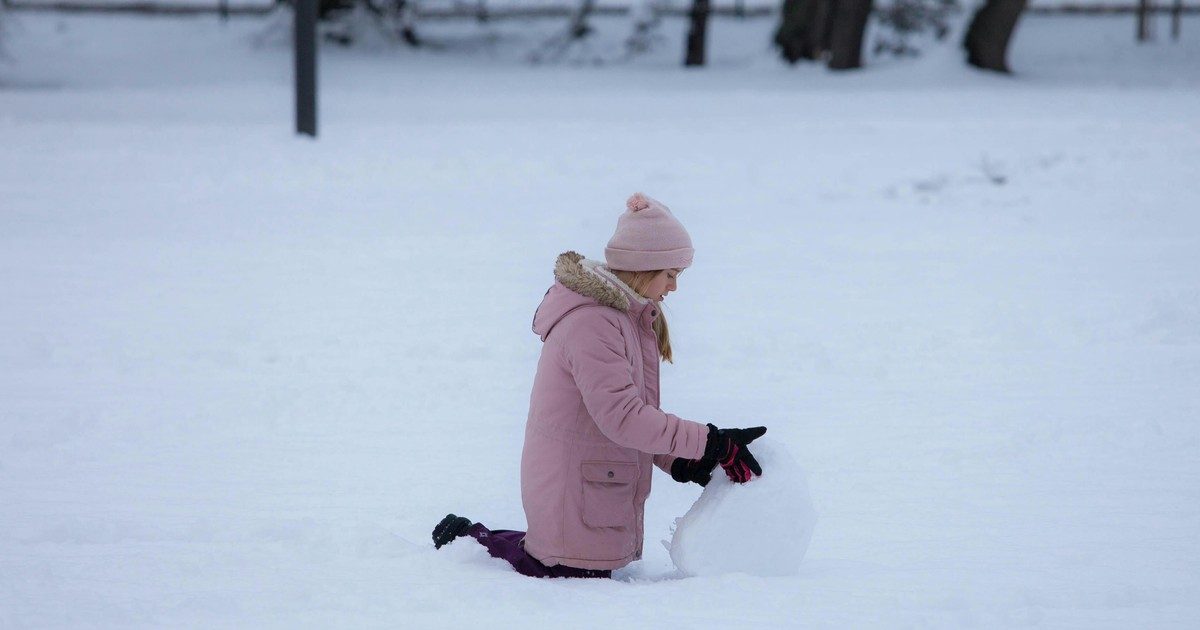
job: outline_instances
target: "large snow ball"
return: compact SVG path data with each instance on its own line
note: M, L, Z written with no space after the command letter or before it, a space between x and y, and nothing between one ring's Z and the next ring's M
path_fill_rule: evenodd
M817 518L810 496L804 472L782 444L768 439L759 439L748 447L763 468L763 475L743 484L736 484L728 480L719 466L714 470L713 478L696 502L682 518L677 519L670 547L670 555L676 567L688 576L712 575L737 572L760 576L779 576L796 574L809 546Z

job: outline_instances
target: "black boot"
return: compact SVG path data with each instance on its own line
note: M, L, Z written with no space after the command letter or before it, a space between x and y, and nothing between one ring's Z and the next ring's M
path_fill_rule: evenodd
M466 530L474 524L469 519L452 514L448 514L434 529L432 533L432 537L435 545L435 549L439 549L455 539L466 535Z

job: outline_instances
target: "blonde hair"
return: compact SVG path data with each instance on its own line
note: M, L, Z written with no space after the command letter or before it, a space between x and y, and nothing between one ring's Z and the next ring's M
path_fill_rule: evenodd
M669 363L673 363L673 358L668 325L665 315L660 306L656 308L658 315L653 321L652 327L657 337L659 351L661 358ZM663 270L647 271L634 271L612 270L615 275L631 288L640 294Z

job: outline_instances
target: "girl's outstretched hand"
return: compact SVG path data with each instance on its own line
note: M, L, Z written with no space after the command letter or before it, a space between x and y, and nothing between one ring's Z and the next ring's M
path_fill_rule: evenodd
M708 423L709 433L703 460L712 460L721 466L731 481L742 483L749 481L753 475L762 475L762 468L746 446L767 432L766 426L741 429L720 429Z

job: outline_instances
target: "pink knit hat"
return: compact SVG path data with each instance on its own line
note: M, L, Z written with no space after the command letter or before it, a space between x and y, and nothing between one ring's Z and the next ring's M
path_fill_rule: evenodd
M605 250L606 264L611 269L629 271L645 271L688 267L692 264L694 251L690 237L686 230L665 205L641 193L636 193L627 200L627 211L619 216L616 230Z

